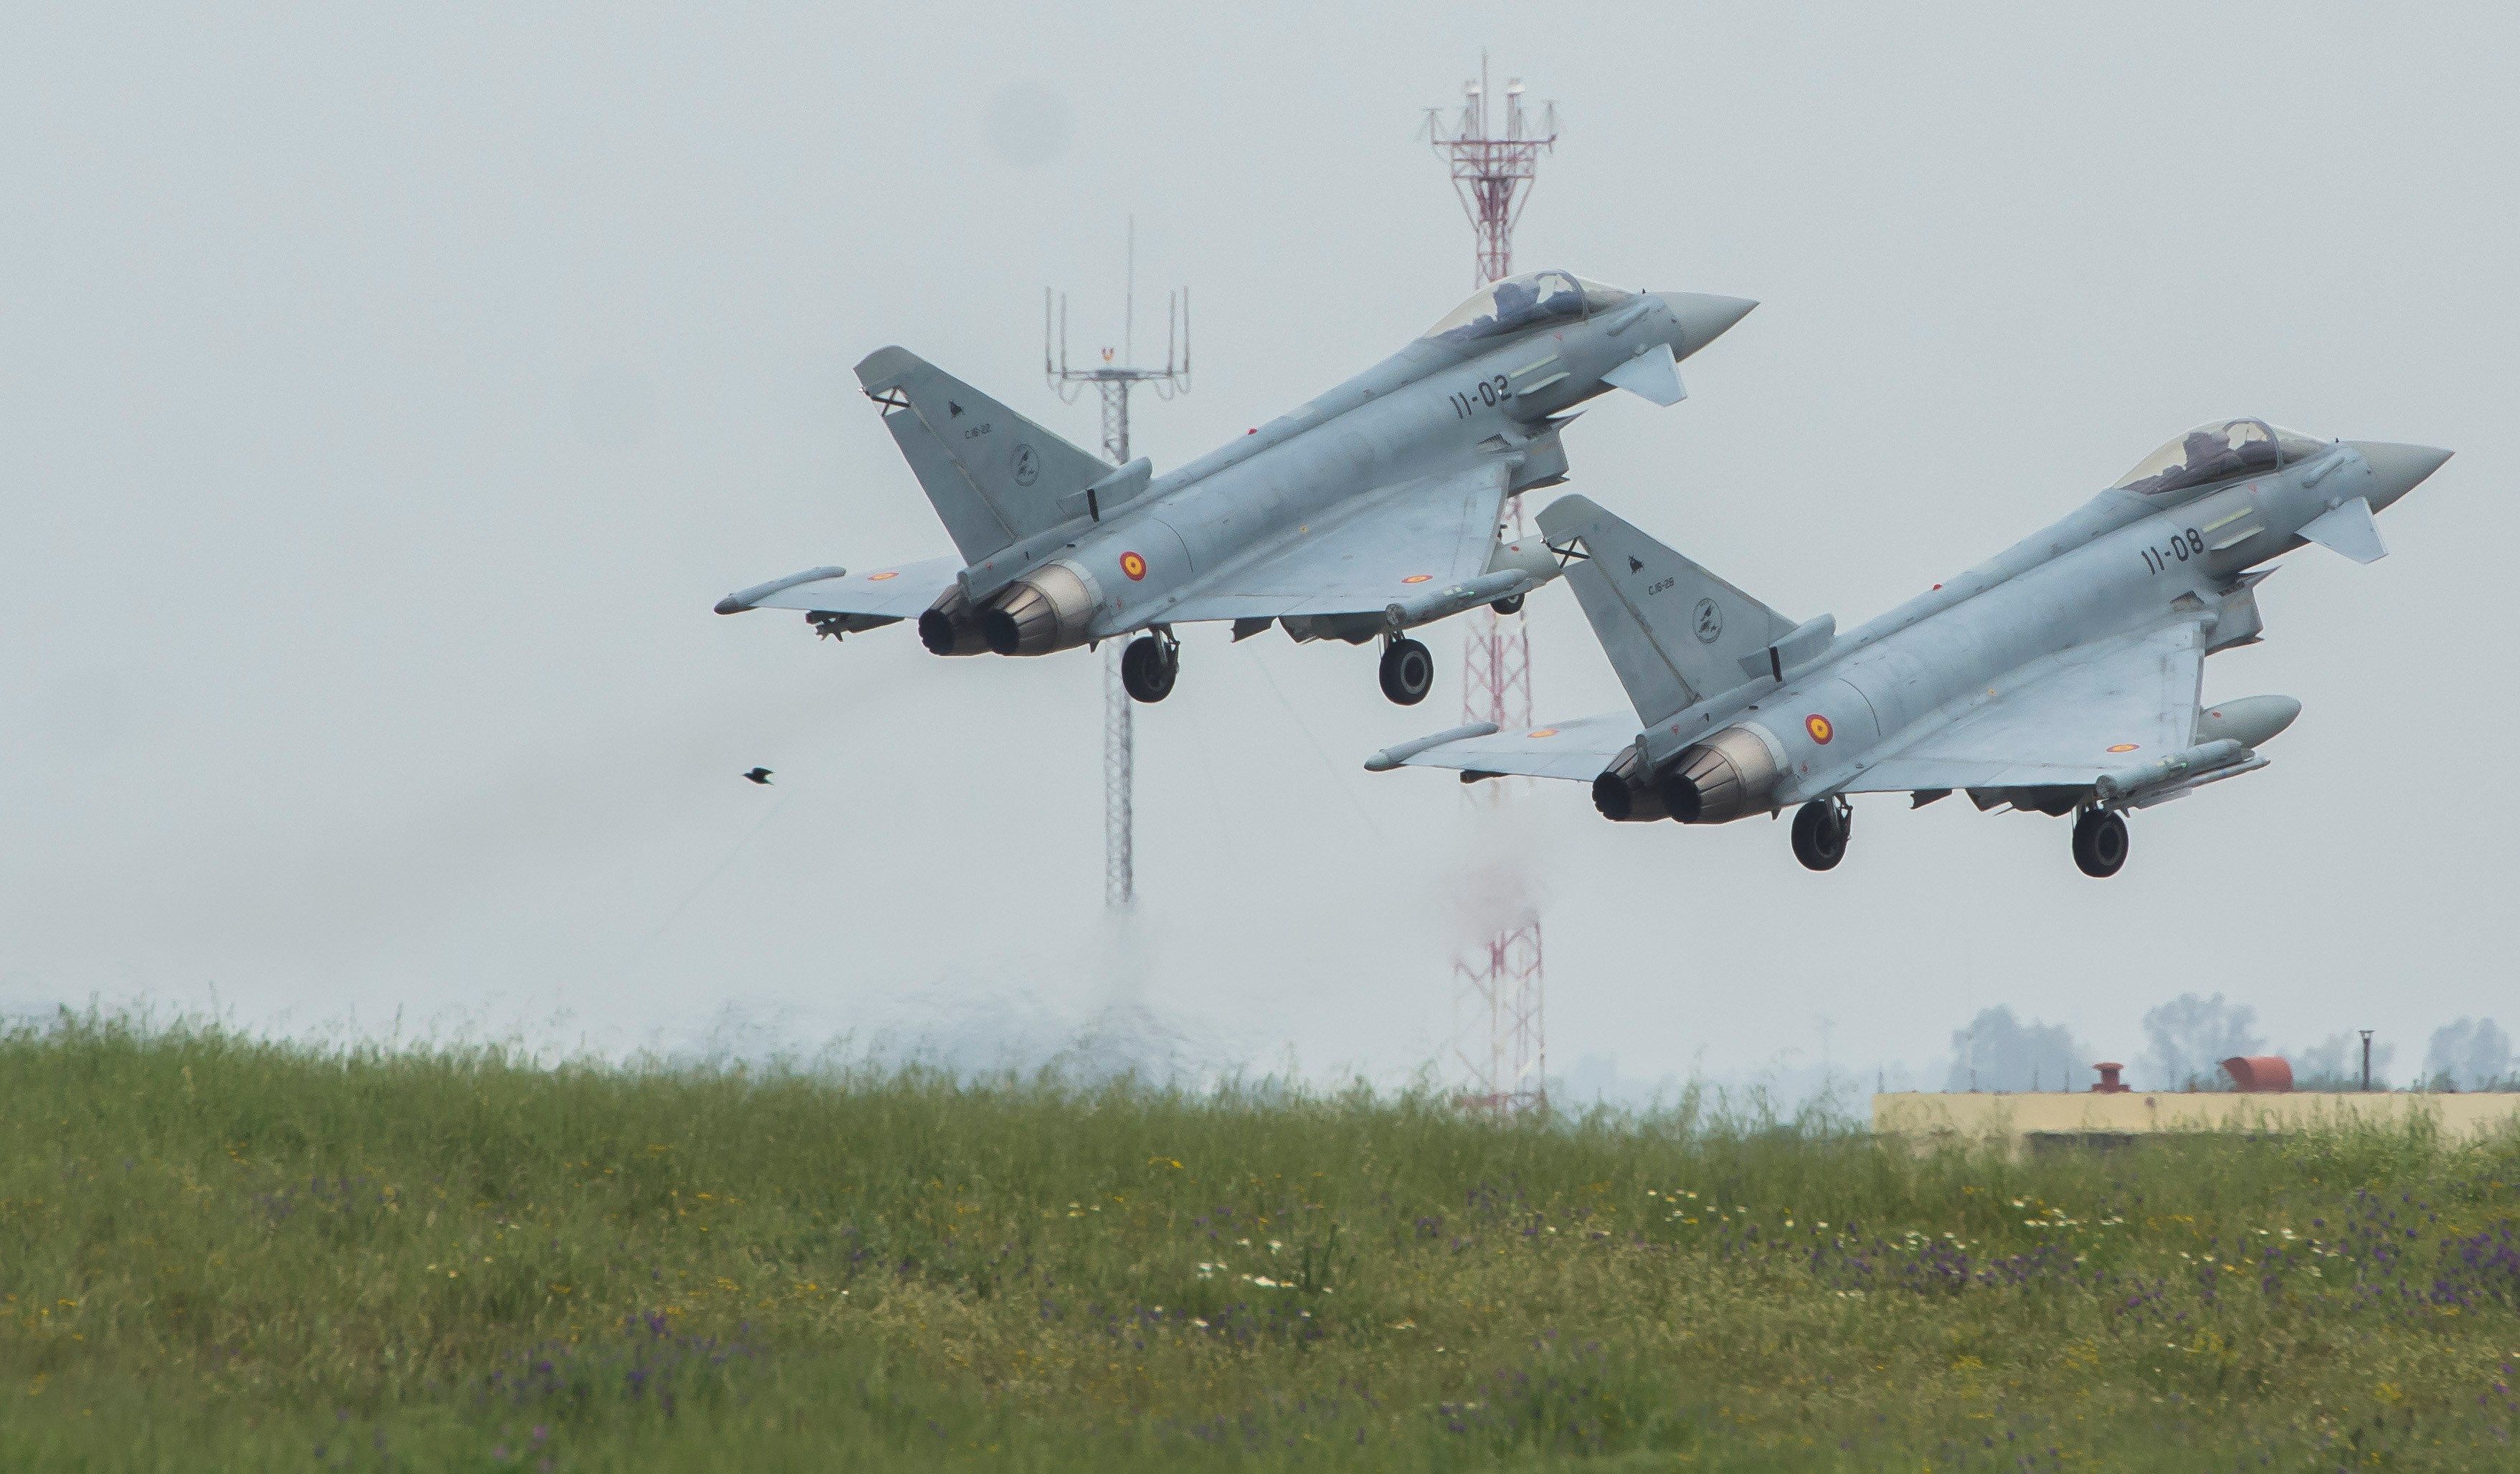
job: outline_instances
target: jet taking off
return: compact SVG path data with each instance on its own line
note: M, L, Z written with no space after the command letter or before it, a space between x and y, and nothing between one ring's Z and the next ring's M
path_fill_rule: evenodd
M2261 637L2255 588L2275 557L2314 542L2364 563L2385 554L2373 517L2438 469L2451 452L2412 444L2319 441L2251 419L2208 424L2169 443L2077 512L1980 566L1844 636L1826 614L1801 623L1781 615L1579 496L1559 499L1538 520L1637 710L1507 735L1481 724L1383 750L1365 765L1374 772L1411 764L1462 770L1463 782L1508 773L1588 781L1605 818L1713 824L1797 805L1792 847L1806 868L1827 871L1845 854L1852 793L1908 791L1915 808L1964 789L1977 807L2074 816L2072 852L2085 874L2110 876L2128 858L2127 813L2266 766L2258 748L2293 722L2301 703L2276 694L2199 706L2202 658Z
M1719 295L1632 292L1549 270L1493 283L1392 357L1283 417L1160 477L1144 457L1113 468L898 347L879 348L856 371L955 543L958 556L866 569L816 568L729 595L715 606L722 615L764 606L803 610L819 633L837 636L916 617L922 641L937 654L1037 655L1144 631L1123 652L1123 684L1138 701L1160 701L1176 683L1180 622L1232 620L1238 641L1279 623L1294 640L1382 641L1381 688L1393 702L1416 704L1432 688L1433 660L1406 631L1487 603L1508 612L1560 567L1540 542L1501 541L1500 511L1508 494L1561 482L1568 468L1559 435L1576 406L1617 386L1666 406L1685 397L1675 365L1737 323L1756 303Z

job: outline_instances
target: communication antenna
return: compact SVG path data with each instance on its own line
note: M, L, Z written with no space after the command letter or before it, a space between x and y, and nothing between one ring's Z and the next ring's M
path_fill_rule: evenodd
M1162 369L1134 367L1134 218L1128 224L1122 345L1102 348L1099 367L1071 368L1067 355L1065 293L1056 293L1056 350L1054 358L1054 292L1045 288L1045 377L1063 402L1072 403L1091 383L1101 395L1102 454L1113 466L1130 461L1130 394L1137 386L1148 386L1163 401L1191 389L1191 367L1188 288L1167 294L1167 356ZM1104 662L1105 905L1115 911L1126 910L1134 899L1134 755L1133 703L1120 677L1120 659L1125 641L1108 641Z
M1552 152L1559 132L1554 102L1541 103L1536 118L1523 108L1524 86L1518 78L1508 78L1501 118L1502 133L1491 128L1487 57L1483 51L1481 76L1464 84L1464 99L1456 120L1448 122L1442 109L1427 109L1426 132L1436 153L1450 161L1453 181L1474 230L1475 285L1483 286L1510 275L1511 234L1536 177L1537 159L1543 152Z
M1502 1114L1547 1108L1542 928L1538 916L1499 916L1486 945L1455 960L1457 1039L1455 1052L1469 1076L1462 1103ZM1552 150L1559 132L1553 101L1527 112L1521 80L1509 77L1501 110L1491 110L1487 57L1483 52L1481 76L1464 84L1464 102L1450 121L1442 109L1427 109L1426 134L1436 154L1448 160L1457 192L1473 228L1476 285L1483 287L1511 274L1511 234L1536 178L1538 156ZM1463 723L1491 722L1504 731L1529 727L1533 711L1530 647L1523 612L1501 615L1484 605L1471 614L1464 639ZM1519 495L1508 501L1498 533L1519 539L1527 533ZM1488 785L1500 799L1506 784L1493 779Z

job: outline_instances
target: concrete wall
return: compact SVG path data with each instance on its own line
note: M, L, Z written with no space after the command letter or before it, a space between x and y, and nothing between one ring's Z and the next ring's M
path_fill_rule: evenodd
M2008 1140L2016 1150L2039 1141L2120 1138L2171 1132L2289 1132L2362 1124L2402 1126L2418 1117L2429 1117L2446 1135L2476 1137L2520 1124L2520 1093L2130 1093L2104 1094L2088 1093L1893 1093L1872 1096L1872 1127L1877 1134L1906 1138L1920 1144L1937 1139Z

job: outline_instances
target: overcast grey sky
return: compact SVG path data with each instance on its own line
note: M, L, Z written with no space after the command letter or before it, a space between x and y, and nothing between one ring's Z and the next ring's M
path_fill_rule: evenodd
M1158 1018L1200 1057L1401 1076L1442 1049L1466 894L1525 894L1546 918L1552 1061L1607 1053L1641 1077L1809 1056L1927 1065L1978 1009L2002 1003L2131 1059L2145 1007L2192 988L2251 1004L2278 1044L2371 1025L2411 1052L2448 1018L2510 1011L2514 800L2500 758L2520 710L2505 640L2515 363L2515 11L2504 6L1719 7L799 8L84 6L13 8L0 94L0 1005L103 998L300 1030L464 1029L611 1050L684 1040L726 1018L790 1043L930 1033L1039 1044L1118 998ZM2459 458L2384 519L2394 556L2365 569L2312 549L2263 591L2270 641L2208 663L2209 698L2281 691L2307 703L2268 772L2138 817L2128 871L2098 884L2072 870L2062 822L1864 800L1848 864L1806 874L1777 826L1608 826L1572 783L1483 809L1442 775L1362 773L1366 752L1455 720L1460 633L1445 626L1436 697L1404 711L1374 692L1372 652L1189 631L1180 691L1140 717L1140 917L1117 937L1101 912L1100 656L937 661L902 626L832 647L788 615L712 616L722 592L799 567L931 556L949 547L849 367L898 341L1089 445L1094 419L1042 386L1035 352L1042 288L1070 288L1078 347L1116 335L1124 219L1135 213L1144 291L1186 281L1197 300L1196 391L1140 409L1138 449L1174 466L1377 360L1451 307L1470 284L1468 229L1417 130L1486 49L1565 120L1518 235L1518 258L1639 287L1749 294L1766 304L1689 367L1686 405L1605 401L1567 436L1581 489L1794 616L1860 621L2064 513L2189 424L2250 413L2325 435L2451 445ZM1570 597L1532 601L1543 717L1623 704Z

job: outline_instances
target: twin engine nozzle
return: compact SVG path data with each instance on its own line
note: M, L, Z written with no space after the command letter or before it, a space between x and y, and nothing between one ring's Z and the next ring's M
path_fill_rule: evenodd
M1067 562L1053 562L993 595L975 614L961 588L950 591L919 618L921 640L932 652L942 655L977 654L984 649L1005 655L1039 655L1084 644L1099 595L1090 579Z
M1749 728L1734 725L1688 747L1656 773L1646 771L1642 746L1633 746L1593 782L1597 810L1615 822L1642 822L1666 818L1692 824L1722 824L1765 809L1781 774L1776 756L1766 739Z

